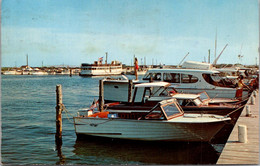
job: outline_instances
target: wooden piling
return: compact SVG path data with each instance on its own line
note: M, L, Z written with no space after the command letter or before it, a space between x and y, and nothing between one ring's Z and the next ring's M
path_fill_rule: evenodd
M70 77L72 77L72 69L70 69Z
M57 146L61 146L62 144L62 109L63 105L62 100L62 87L60 84L56 86L56 133L55 138L56 144Z
M99 108L100 112L103 112L104 106L104 91L103 80L99 80Z
M128 103L132 102L131 101L132 94L133 82L132 80L129 80L128 85Z

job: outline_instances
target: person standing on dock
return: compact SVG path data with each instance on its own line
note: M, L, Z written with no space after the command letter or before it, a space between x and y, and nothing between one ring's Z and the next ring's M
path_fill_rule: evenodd
M135 64L134 69L136 80L138 80L138 74L137 73L139 68L138 63L137 57L136 59L135 57L134 66Z
M251 87L250 89L243 81L243 77L244 78L241 74L238 78L237 86L236 97L237 99L242 100L243 89L244 87L248 89L250 91L251 91Z
M239 89L243 89L245 87L249 90L251 90L251 88L249 88L243 81L243 77L244 79L243 75L240 75L238 78L238 87Z

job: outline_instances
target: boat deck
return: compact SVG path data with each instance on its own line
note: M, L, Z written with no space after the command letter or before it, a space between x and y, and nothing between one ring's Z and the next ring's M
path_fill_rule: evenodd
M246 107L245 107L240 116L231 134L230 135L228 140L216 164L239 164L237 165L244 164L259 164L259 95L257 92L257 95L255 99L255 104L253 105L251 104L251 100L249 99L247 104L248 106L249 104L252 115L251 117L247 117L246 114ZM246 143L242 143L238 141L238 125L246 125L247 127L247 138L248 142Z

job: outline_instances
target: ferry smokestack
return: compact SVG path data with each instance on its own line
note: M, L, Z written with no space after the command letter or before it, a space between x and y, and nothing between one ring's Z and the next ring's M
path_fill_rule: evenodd
M107 64L107 57L108 53L106 51L106 57L105 64Z
M27 61L27 67L28 65L28 54L26 55L27 59L26 57Z
M210 63L210 48L208 51L209 56L208 54L208 63Z

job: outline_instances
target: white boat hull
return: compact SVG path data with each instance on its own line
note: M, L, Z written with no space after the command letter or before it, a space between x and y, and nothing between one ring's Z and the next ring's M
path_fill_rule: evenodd
M31 75L48 75L48 73L46 72L32 72Z
M119 119L95 118L86 118L74 117L74 122L76 134L79 136L81 135L94 136L113 138L126 139L134 140L155 141L196 141L209 142L215 135L226 124L221 120L217 120L207 121L203 122L203 118L194 118L194 120L191 124L190 119L193 117L185 118L189 120L185 121L185 119L181 117L170 120L161 120L163 121L155 120L141 120Z
M120 75L122 73L122 69L110 69L112 70L108 69L103 69L105 70L82 70L80 73L81 76L98 76L113 75Z
M16 71L6 71L2 73L5 75L16 75L17 74Z
M221 98L235 98L236 92L237 89L235 88L224 88L208 89L198 89L186 88L176 87L175 89L179 92L188 93L192 93L196 94L202 92L202 91L206 91L210 98L216 98L214 97ZM245 92L244 90L243 94L243 98L244 98L248 96L248 92Z

